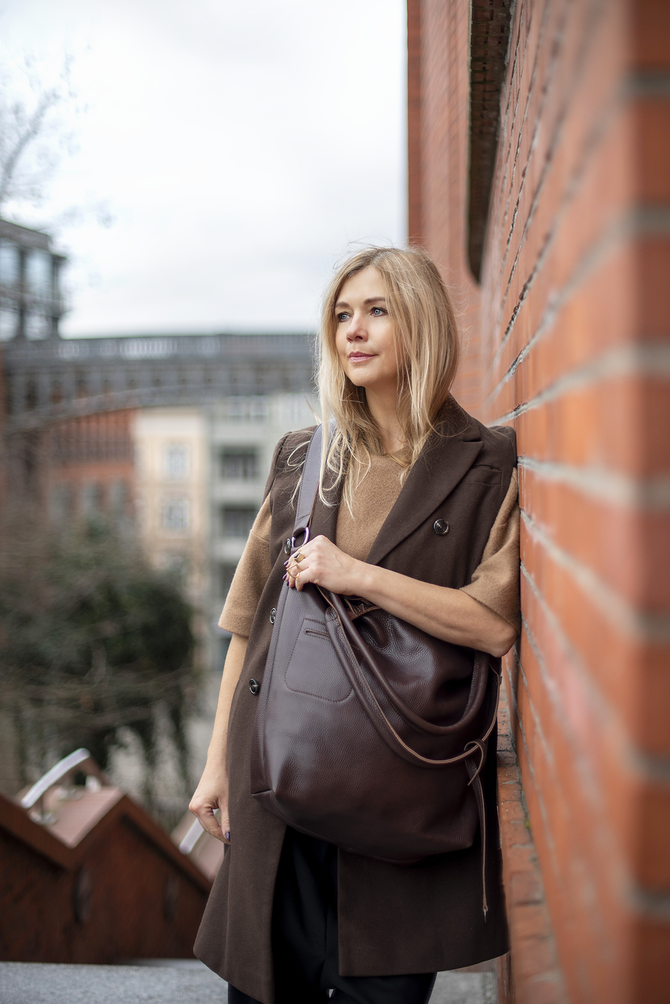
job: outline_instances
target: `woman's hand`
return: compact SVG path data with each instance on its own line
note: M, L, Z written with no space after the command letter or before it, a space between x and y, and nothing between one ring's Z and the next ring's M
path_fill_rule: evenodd
M230 826L228 808L228 783L226 775L216 771L211 771L206 767L189 805L189 809L196 817L206 832L225 843L230 843ZM218 822L214 812L220 809L220 819Z
M302 547L287 563L287 584L300 590L309 581L339 594L359 596L436 637L455 644L474 648L498 656L505 655L516 639L516 629L498 614L460 590L436 585L349 557L325 537L319 536Z
M234 691L242 670L248 639L233 633L228 650L223 671L214 725L205 768L189 806L190 811L196 816L206 832L225 843L230 843L230 826L228 802L227 751L227 739L228 723ZM220 809L220 822L213 814Z
M348 556L327 538L323 536L318 536L302 547L288 560L286 581L289 586L301 590L309 582L342 595L359 595L358 589L360 584L361 570L365 563Z

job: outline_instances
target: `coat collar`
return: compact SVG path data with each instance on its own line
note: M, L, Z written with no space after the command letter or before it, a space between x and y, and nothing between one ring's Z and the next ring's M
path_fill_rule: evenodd
M368 563L378 564L399 544L429 517L458 484L476 460L483 446L478 426L452 398L438 424L436 432L431 435L421 455L410 472L393 507L374 541L366 559ZM335 541L338 508L341 498L341 485L338 491L329 492L335 504L327 506L317 497L311 522L312 536L321 534Z

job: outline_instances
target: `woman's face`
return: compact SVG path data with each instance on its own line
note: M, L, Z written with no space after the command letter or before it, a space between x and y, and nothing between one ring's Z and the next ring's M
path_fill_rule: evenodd
M397 392L398 366L396 351L396 329L394 321L388 316L384 286L381 275L375 267L369 266L348 279L342 287L335 306L335 313L337 321L336 336L336 348L344 372L354 385L362 387L376 395Z

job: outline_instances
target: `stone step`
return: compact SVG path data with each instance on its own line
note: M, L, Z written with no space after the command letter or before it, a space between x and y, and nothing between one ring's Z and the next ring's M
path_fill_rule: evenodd
M0 999L3 1004L145 1004L226 1004L226 984L197 960L178 959L174 960L156 959L152 960L134 960L133 964L115 965L83 965L28 963L0 963ZM497 1004L494 975L490 973L446 972L439 974L430 1004Z

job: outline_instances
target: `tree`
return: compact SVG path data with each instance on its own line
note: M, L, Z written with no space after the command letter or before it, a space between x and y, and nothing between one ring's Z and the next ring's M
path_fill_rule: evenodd
M43 202L46 184L53 174L62 151L72 140L72 133L64 127L62 117L57 113L75 97L71 84L71 58L66 56L55 82L45 84L35 57L24 56L23 64L16 67L13 73L5 68L0 76L0 213L6 204L26 202L33 205Z
M114 748L124 745L123 732L129 729L139 738L146 760L145 801L155 809L156 753L160 729L168 722L169 738L181 768L184 797L189 788L185 721L196 693L191 612L175 580L151 569L138 554L134 545L103 523L89 523L62 534L44 528L43 516L23 510L4 513L0 530L3 542L0 551L0 690L5 711L11 710L24 780L79 746L86 746L104 769Z
M73 57L66 53L55 70L45 57L24 54L21 62L6 60L0 74L0 217L9 212L23 218L28 208L42 207L48 198L49 186L63 157L75 152L76 130L72 124L86 108L80 104L72 81ZM51 230L78 222L84 217L92 213L102 225L109 226L113 218L104 202L94 200L87 205L69 207L44 224Z

